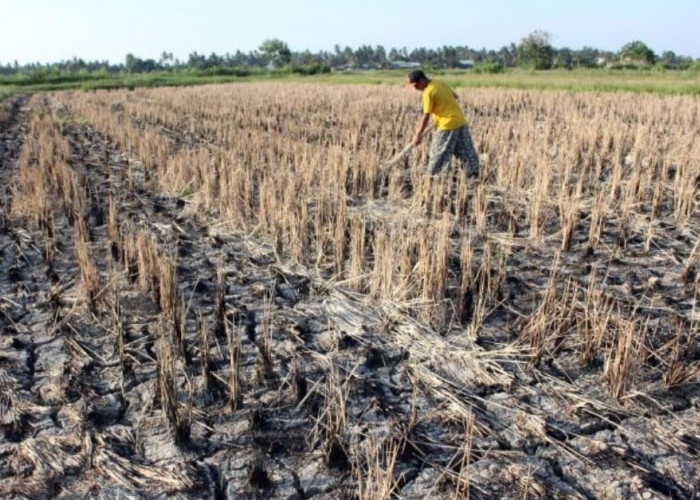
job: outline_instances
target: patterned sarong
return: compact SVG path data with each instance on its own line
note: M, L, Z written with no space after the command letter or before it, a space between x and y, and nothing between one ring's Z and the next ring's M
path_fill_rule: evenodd
M452 130L435 130L430 149L428 171L433 175L440 173L444 167L448 164L453 155L457 157L466 173L470 177L479 175L479 160L478 155L474 147L468 125L463 126Z

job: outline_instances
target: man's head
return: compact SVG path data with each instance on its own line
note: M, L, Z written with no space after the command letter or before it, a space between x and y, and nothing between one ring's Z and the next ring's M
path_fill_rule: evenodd
M430 81L422 70L414 70L408 74L408 85L418 90L424 90Z

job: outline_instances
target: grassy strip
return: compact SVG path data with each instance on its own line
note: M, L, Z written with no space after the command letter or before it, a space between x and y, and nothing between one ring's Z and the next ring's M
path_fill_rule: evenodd
M128 88L170 86L186 86L207 84L288 79L314 79L310 77L270 72L272 73L260 73L243 76L227 75L201 75L189 73L145 73L105 79L90 79L82 81L69 81L57 83L43 83L19 86L7 86L17 92L33 93L37 92L63 90L87 90Z
M578 92L616 92L649 93L668 95L700 95L700 72L692 71L658 72L644 71L599 70L551 71L535 71L513 70L497 74L481 74L465 71L439 71L427 73L431 76L442 78L455 87L471 88L480 87L490 87L532 90L556 90ZM405 71L377 71L323 75L315 76L314 81L349 84L387 84L400 85L404 83L406 78Z
M655 72L647 70L629 71L599 69L595 70L553 71L539 71L511 70L497 74L487 74L461 70L429 72L429 76L434 76L445 79L453 86L466 88L489 87L531 90L556 90L576 92L616 92L649 93L668 95L700 95L700 72L690 71ZM94 78L18 86L14 85L0 85L0 100L20 91L30 93L41 91L66 90L85 90L169 86L183 86L220 83L278 80L300 82L338 84L403 85L406 78L406 70L340 72L307 76L283 72L258 72L243 76L231 75L210 75L194 73L148 73L102 78Z
M10 85L0 85L0 102L7 98L12 96L13 95L14 95L17 90L16 86Z

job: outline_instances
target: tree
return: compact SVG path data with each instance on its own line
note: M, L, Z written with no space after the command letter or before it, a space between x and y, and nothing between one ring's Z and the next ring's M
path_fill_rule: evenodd
M573 66L573 53L570 49L565 47L557 50L554 60L554 66L558 68L562 68L571 69Z
M172 52L163 51L160 56L159 63L159 65L164 67L169 65L168 64L168 63L172 63L174 59Z
M440 62L443 67L452 68L456 67L458 59L457 54L457 50L453 47L447 46L443 46L439 51Z
M129 73L134 73L139 71L140 64L140 60L132 54L130 52L126 57L125 67Z
M294 65L308 65L316 62L317 57L313 54L307 49L303 52L298 53L294 55L293 61Z
M192 69L201 70L206 68L206 60L205 56L201 55L194 51L188 55L188 59L187 66Z
M373 62L376 67L382 68L386 67L387 57L385 48L381 45L377 45L375 49L374 54Z
M664 51L661 55L659 60L665 67L669 68L673 68L678 66L680 59L674 51Z
M619 57L622 62L631 62L650 65L654 64L657 58L653 51L642 41L637 40L628 43L622 47L619 53Z
M212 52L206 59L206 67L213 67L222 66L223 64L223 58L217 55L216 53Z
M583 48L575 52L574 59L576 65L584 67L588 67L592 68L598 66L599 51L593 48L585 46Z
M551 36L549 33L541 30L537 30L526 37L522 39L518 49L519 60L522 64L531 66L539 70L552 68L554 52L550 42Z
M374 50L371 46L367 45L359 46L355 52L354 52L357 63L361 68L369 68L372 62L374 55Z
M285 65L290 63L292 54L286 43L278 39L268 39L263 41L259 49L266 60L274 65Z
M351 47L347 46L343 49L343 55L345 62L345 64L352 68L356 68L358 64L357 58L354 52Z
M158 64L155 60L151 59L141 59L129 53L126 57L125 67L129 73L151 72L156 70L159 68ZM75 59L72 64L81 64L79 59L76 63Z

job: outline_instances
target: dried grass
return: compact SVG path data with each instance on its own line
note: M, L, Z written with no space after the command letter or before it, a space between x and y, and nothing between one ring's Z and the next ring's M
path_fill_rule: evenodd
M406 111L416 102L392 89L371 90L382 102L380 111L396 121L367 119L367 90L266 84L235 87L236 107L229 106L234 90L226 86L197 89L156 89L142 92L155 98L147 105L127 92L100 92L59 97L136 160L124 174L132 187L144 177L154 187L192 200L192 210L220 219L240 232L266 241L280 262L290 261L327 280L314 289L323 294L330 323L362 343L368 325L381 325L388 344L408 352L411 378L445 408L444 418L465 424L461 471L455 483L458 494L468 497L471 436L492 433L474 404L479 398L464 388L484 387L508 390L520 368L544 378L540 361L566 351L606 382L613 401L609 404L584 395L572 384L550 382L573 405L620 410L619 402L631 403L648 350L663 360L655 382L668 388L695 380L698 370L683 348L695 340L667 330L670 317L686 320L693 314L659 304L610 271L643 242L646 255L677 264L680 278L697 292L698 244L690 252L665 232L676 231L696 242L698 147L695 135L667 131L694 130L699 103L694 99L545 93L476 89L464 94L471 106L489 113L488 120L474 120L472 130L482 156L482 174L477 186L460 173L434 177L420 174L428 153L422 148L411 149L391 173L379 168L410 135L415 116ZM175 330L182 321L174 264L163 258L148 230L118 224L116 201L111 201L108 216L109 241L119 240L125 267L153 297ZM342 379L331 356L319 357L326 378L309 390L304 366L295 359L289 377L299 405L314 397L323 398L309 438L309 447L348 451L347 377ZM385 498L397 493L394 472L398 443L369 436L358 448L352 463L361 498ZM25 197L44 193L58 197L69 212L78 215L86 194L62 167L43 172L41 143L29 140L23 153L20 190ZM241 397L241 332L226 319L226 279L220 264L214 301L216 338L227 332L229 373L226 381L234 411ZM579 459L575 451L547 436L547 420L525 405L516 416L512 408L502 408L520 437L542 440ZM160 401L172 426L182 419L174 388L173 355L159 342ZM269 298L262 315L257 343L259 380L269 379L273 369L273 320ZM533 471L516 467L509 471L523 496L541 496L545 488ZM210 378L209 333L200 319L203 377ZM497 328L518 336L517 342L478 347ZM46 208L23 206L19 195L17 210L49 228ZM338 105L332 127L320 114L319 95ZM659 338L649 339L649 310L661 317ZM37 137L52 137L53 127L39 119L33 126ZM176 144L165 129L194 138L190 145ZM408 429L413 429L420 417L413 403ZM123 104L122 112L109 111L115 98ZM597 260L587 270L582 259ZM50 185L64 186L52 195Z
M394 476L394 470L399 452L399 445L392 439L381 439L371 434L359 445L360 449L357 455L357 460L353 467L353 474L358 486L358 496L361 500L378 499L384 500L390 498L396 489L396 480Z

